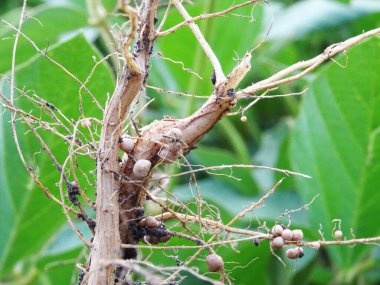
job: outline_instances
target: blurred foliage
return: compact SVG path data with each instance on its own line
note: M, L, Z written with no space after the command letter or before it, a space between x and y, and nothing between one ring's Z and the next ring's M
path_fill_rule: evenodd
M304 229L306 240L319 239L320 224L326 239L331 239L332 219L341 219L345 237L366 237L380 234L377 224L379 196L377 184L380 173L380 151L379 134L380 84L379 39L373 39L354 48L336 60L340 63L331 62L299 81L280 87L275 93L284 94L309 89L304 97L290 97L262 100L245 113L249 121L244 125L237 116L223 119L187 158L191 163L204 165L237 164L253 164L290 169L310 174L314 179L286 179L277 192L267 200L265 206L240 220L237 225L243 228L257 229L259 220L270 227L278 216L287 209L295 209L310 201L316 194L320 195L309 208L292 215L292 226ZM252 70L242 86L263 79L290 64L313 57L330 45L369 29L380 26L380 1L353 1L295 1L271 1L271 6L259 4L236 11L244 17L229 16L198 22L201 29L220 59L225 73L229 72L248 49L258 46L253 53ZM74 284L78 272L74 265L84 260L86 254L79 240L69 228L60 207L47 200L42 191L33 185L18 157L10 128L10 115L6 111L0 118L0 243L0 284ZM217 248L236 284L263 284L378 284L380 280L380 251L369 245L364 246L327 248L316 251L308 249L304 258L295 262L286 261L286 268L272 255L265 241L258 248L248 241L240 244L233 250L229 247ZM28 0L28 17L23 30L39 47L63 65L82 81L86 80L96 62L109 52L109 46L100 39L101 32L89 24L85 0ZM185 28L157 41L153 55L152 69L148 84L167 89L202 95L210 95L212 67L189 30ZM71 120L79 120L79 84L41 56L25 39L21 38L17 51L16 85L54 104ZM271 188L282 175L262 170L233 169L233 175L241 181L221 175L198 174L198 185L205 202L216 206L223 221L228 220ZM203 103L202 99L159 93L148 89L148 96L155 100L139 118L141 125L168 115L179 118L188 115ZM38 170L40 178L54 195L59 196L57 185L58 176L36 140L20 122L18 131L25 156ZM97 66L87 86L103 107L116 82L113 62L103 62ZM14 33L5 22L0 23L0 74L4 75L1 86L7 94ZM21 0L1 0L0 5L0 18L14 25L18 24ZM176 253L155 251L150 260L162 266L174 266L177 260L183 261L195 251L188 250ZM222 10L230 5L232 1L195 1L188 9L191 15ZM184 201L194 201L187 177L173 179L169 185L170 191ZM79 157L78 162L90 179L78 177L89 195L94 200L93 173L95 162ZM69 147L47 133L40 132L61 163L67 155ZM101 119L100 111L85 92L81 92L85 115ZM109 14L109 26L123 23L112 14L117 11L115 0L102 0ZM173 9L164 28L168 28L182 20ZM182 284L205 284L189 276ZM22 97L17 104L26 110L31 106ZM202 260L196 260L194 265L205 271L206 267ZM173 238L168 245L191 243ZM74 221L88 238L84 223ZM192 74L168 59L181 62ZM170 167L165 171L180 172L177 168ZM48 120L48 114L37 114ZM236 107L243 106L249 101L243 101ZM161 8L159 18L165 12Z
M380 172L380 139L380 115L375 111L380 109L380 97L379 58L375 55L379 53L380 39L373 39L351 50L346 57L340 57L339 62L344 65L347 58L347 71L336 64L331 64L323 70L311 85L308 96L304 100L303 108L292 136L292 143L290 149L290 157L294 167L314 177L313 182L297 180L299 187L304 190L299 193L307 200L320 193L320 199L314 206L322 206L319 211L311 211L309 216L312 224L322 223L326 238L329 238L333 225L329 222L336 218L342 219L342 230L348 235L363 236L378 235L380 231L375 226L380 210L377 205L380 200L378 189L378 180ZM332 248L331 251L335 264L346 271L341 279L352 278L349 273L353 265L368 257L370 247L359 246L349 251L344 248Z

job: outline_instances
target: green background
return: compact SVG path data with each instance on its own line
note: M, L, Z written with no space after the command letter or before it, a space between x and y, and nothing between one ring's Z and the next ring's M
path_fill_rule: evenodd
M377 221L380 214L380 112L380 39L375 37L358 45L296 82L282 86L270 94L286 94L307 89L304 95L262 100L245 113L249 122L242 124L239 116L225 117L187 158L191 163L208 166L226 164L252 164L289 169L311 175L312 179L288 177L262 207L241 219L235 226L256 230L264 221L269 228L285 210L297 209L319 195L309 207L292 215L292 228L303 228L306 242L323 238L333 240L334 219L339 219L345 239L378 236L380 232ZM235 12L245 17L229 16L199 22L201 29L220 60L225 73L229 72L245 52L266 39L253 53L252 69L240 88L265 78L293 63L313 57L330 45L380 25L380 1L295 1L287 0L243 8ZM74 265L85 260L87 252L69 227L60 207L47 198L27 174L18 156L10 128L10 113L1 109L0 124L0 284L75 284L78 272ZM305 249L305 258L293 262L285 259L286 267L272 255L266 241L256 248L251 241L244 241L232 248L228 246L215 248L225 261L226 269L237 284L296 284L378 284L380 280L380 252L377 246L367 245L326 247L319 250ZM85 0L46 1L30 0L23 31L39 47L83 82L89 75L97 62L113 50L104 38L104 29L89 24ZM18 45L16 61L16 86L29 94L35 94L58 107L70 121L80 120L79 99L81 95L85 116L101 119L102 114L93 101L72 78L39 54L22 36ZM188 28L184 28L157 41L153 54L152 69L148 84L167 89L208 96L212 90L210 79L212 67ZM233 169L233 174L239 181L226 176L202 174L197 175L199 189L205 202L217 208L224 223L265 194L284 175L263 170ZM20 145L27 160L51 192L59 198L58 186L59 175L37 141L24 124L17 122ZM159 93L148 89L147 96L155 101L138 118L142 125L167 115L178 118L185 117L203 103L203 99ZM103 107L113 90L116 81L114 60L99 63L86 86ZM0 60L1 88L8 95L14 32L4 21L0 23ZM194 250L176 251L154 251L149 261L162 266L175 266L177 260L184 261ZM188 176L172 179L167 189L189 205L195 206ZM85 157L78 157L79 166L90 179L80 176L80 184L94 200L94 161ZM0 18L14 25L18 23L22 1L9 0L0 2ZM222 10L230 6L232 1L194 1L194 5L187 7L191 15ZM62 164L68 154L69 146L56 136L41 130L41 135ZM50 122L51 118L21 96L17 101L19 107ZM122 19L115 17L115 1L104 0L109 28L122 23ZM164 28L168 28L182 20L179 14L172 10ZM192 265L207 273L203 253ZM164 57L183 62L184 66L199 74L200 79ZM207 284L190 275L180 284ZM86 237L91 235L82 222L74 220ZM167 244L174 245L192 243L174 238ZM181 171L175 166L164 170L174 173ZM235 109L247 105L249 100L242 100ZM94 126L95 138L99 132L99 126ZM83 132L83 136L89 138L89 132ZM164 9L159 9L160 20ZM141 257L151 252L142 251Z

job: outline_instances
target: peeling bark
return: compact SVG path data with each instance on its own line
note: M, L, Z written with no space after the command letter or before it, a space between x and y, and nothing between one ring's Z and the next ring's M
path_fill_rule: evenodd
M144 159L151 161L152 168L164 159L160 155L160 151L166 148L169 153L174 150L174 159L180 153L187 154L202 137L209 132L216 123L236 104L235 89L239 83L250 69L250 54L246 55L238 66L222 82L218 83L209 99L201 108L188 118L180 119L165 118L160 121L156 121L142 129L134 148L128 155L128 159L120 170L118 161L119 139L122 134L122 126L132 102L144 85L149 73L149 61L153 43L155 37L154 30L155 14L157 6L157 0L147 0L142 3L140 14L141 20L139 31L140 35L132 56L126 54L126 65L118 82L117 87L105 111L99 148L96 209L97 219L96 231L90 257L90 269L85 278L83 284L115 284L115 266L106 261L119 258L129 259L136 258L136 251L131 249L122 251L120 244L135 244L144 237L138 231L138 223L144 216L143 206L150 177L150 172L145 178L137 177L132 170L137 160ZM170 130L175 129L181 132L179 140L170 137ZM117 278L124 278L119 271Z
M143 217L143 203L145 200L146 192L150 177L148 176L142 181L133 174L133 167L136 160L145 159L151 161L153 167L164 159L159 154L163 148L169 148L171 138L167 135L170 130L175 128L182 131L181 147L178 152L187 154L202 137L206 135L219 120L236 104L235 89L239 83L250 69L250 61L251 57L248 53L240 63L223 82L216 86L208 101L198 110L193 114L187 118L178 120L173 118L164 118L163 120L157 121L143 128L140 136L133 151L129 155L131 158L125 166L123 172L125 179L122 184L120 190L120 232L121 242L127 244L136 244L142 237L136 234L137 229L137 225Z
M122 125L132 102L140 91L148 75L149 69L149 60L154 38L154 30L155 16L158 0L146 0L142 2L140 14L141 18L139 39L136 44L133 56L126 55L126 64L119 79L114 93L105 111L99 145L99 151L97 163L97 173L96 228L95 237L92 246L90 256L90 268L83 281L82 284L114 284L115 276L115 265L102 266L105 261L121 257L119 226L119 198L120 180L118 158L119 146L118 142L122 132Z

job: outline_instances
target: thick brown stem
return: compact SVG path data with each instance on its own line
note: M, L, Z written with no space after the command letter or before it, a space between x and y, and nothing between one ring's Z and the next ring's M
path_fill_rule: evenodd
M157 0L147 0L142 3L141 13L140 36L137 42L133 56L126 56L127 64L119 81L115 92L106 110L101 137L99 145L98 175L97 218L96 234L91 254L91 264L88 276L88 284L113 284L115 276L115 267L111 264L104 268L104 260L108 260L121 257L120 242L127 244L136 244L142 236L138 235L137 223L143 216L142 208L149 179L149 175L143 178L136 176L133 170L136 161L143 159L149 160L153 166L163 160L159 152L170 144L170 139L167 134L170 129L176 128L182 132L178 153L187 153L230 109L236 102L234 90L250 69L250 54L246 55L241 62L226 79L216 85L211 97L200 109L191 116L183 120L167 119L153 123L142 130L141 136L138 140L123 171L119 174L118 161L118 141L122 131L121 127L131 103L142 87L147 77L148 63L154 37L154 23ZM127 256L124 251L124 258L135 258L134 254Z
M119 215L118 197L119 179L117 175L118 171L118 140L122 130L120 126L123 121L130 102L140 90L142 81L142 75L138 73L131 75L127 66L123 75L119 81L118 86L106 110L99 147L99 157L97 163L97 178L96 223L97 223L95 236L91 252L91 263L88 284L112 284L114 279L114 269L112 265L105 268L99 268L100 261L120 257Z
M105 267L103 265L105 261L121 257L119 226L119 199L120 181L118 155L119 147L118 143L122 132L122 126L129 108L132 102L142 88L148 72L148 62L154 37L154 28L155 16L157 5L157 0L146 0L142 2L140 14L141 15L140 34L133 56L129 55L126 56L126 64L120 77L115 91L105 111L99 145L99 154L97 164L97 184L96 217L97 226L90 256L90 268L84 279L84 284L113 284L115 279L115 266L111 264Z
M143 205L149 180L149 175L143 179L136 177L133 171L134 163L141 159L149 160L153 166L162 161L163 161L162 150L170 150L171 139L169 134L170 130L177 129L181 130L180 148L176 154L183 153L188 153L197 142L212 129L215 124L235 105L236 101L234 90L250 69L250 63L251 55L247 54L242 61L231 73L226 79L216 86L213 93L205 104L193 114L187 118L180 120L170 118L166 118L160 121L156 121L142 129L141 134L133 150L130 154L130 158L124 168L124 179L120 191L120 233L122 244L135 244L143 237L139 236L137 223L143 218ZM128 256L129 259L134 256ZM176 156L172 157L173 161Z

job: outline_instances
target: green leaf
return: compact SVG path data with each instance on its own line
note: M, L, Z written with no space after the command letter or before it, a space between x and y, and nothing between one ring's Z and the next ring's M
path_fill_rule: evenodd
M275 257L271 257L268 241L262 241L259 247L254 246L250 240L236 245L237 252L228 247L222 247L218 248L218 253L223 257L227 269L235 269L230 272L235 281L234 284L251 284L250 281L253 275L259 284L285 284L284 282L268 283L268 279L274 276L291 276L308 265L315 256L315 250L305 249L306 253L305 258L292 262L283 257L283 259L289 266L285 267ZM209 206L216 206L219 212L223 223L228 223L232 217L236 215L244 209L248 208L251 204L258 201L262 195L250 196L240 194L226 184L212 178L198 181L198 187L203 200L207 202ZM243 228L256 230L265 221L267 227L271 227L274 223L274 220L287 209L296 209L303 205L296 192L285 191L277 191L268 198L263 206L256 209L252 213L248 213L232 226L239 228ZM179 199L187 204L192 200L194 200L188 184L175 187L173 194ZM292 215L292 227L303 226L307 225L307 216L303 210ZM203 268L205 264L199 263L193 265L199 268ZM153 259L158 262L162 262L164 256ZM285 251L278 252L282 257ZM287 219L282 220L282 222L287 223ZM249 274L242 274L242 272L249 272ZM183 244L183 241L179 241L178 244ZM270 268L270 270L264 270L264 268ZM192 284L189 282L183 284ZM257 224L259 220L261 224ZM147 254L151 253L147 250Z
M279 162L281 153L280 150L286 135L287 135L289 126L288 126L286 121L279 123L274 127L262 133L260 147L253 157L253 161L254 161L256 165L262 165L272 167L277 167ZM260 169L256 169L253 173L255 178L260 187L261 192L266 192L270 189L275 185L276 181L280 180L283 174L272 171ZM281 188L284 188L283 185L285 183L293 177L288 177L283 183Z
M73 5L68 5L53 6L45 5L39 6L28 11L28 17L23 26L22 31L27 36L42 50L49 50L52 46L70 33L74 32L87 25L87 16L84 11ZM10 70L11 66L11 57L14 41L14 37L15 31L3 23L0 27L0 36L1 40L0 51L0 74ZM17 49L16 65L24 62L38 53L31 44L24 38L21 35L19 41ZM20 15L20 8L13 11L9 12L9 16L4 15L5 19L15 26L17 26Z
M350 232L351 228L356 238L374 236L380 233L378 225L380 193L378 189L378 178L380 174L380 61L378 55L380 47L380 41L377 37L354 48L347 53L347 57L342 57L338 60L343 64L347 58L347 67L343 68L332 62L318 74L317 78L311 85L308 93L305 98L303 108L291 138L290 151L290 157L294 170L309 174L314 179L296 179L301 194L305 201L309 201L313 196L320 194L319 199L311 206L310 217L316 232L321 223L326 239L331 239L332 219L341 219L343 232L346 238L351 238ZM329 248L335 265L348 270L370 250L370 246L358 246L354 248Z
M214 178L201 179L197 184L202 197L205 200L220 207L223 213L226 218L231 217L236 215L244 209L248 208L253 203L257 202L263 195L243 195L237 192L225 183L222 183ZM270 221L271 223L287 209L297 209L303 205L299 196L293 191L277 191L265 201L265 207L256 208L253 214L248 214L241 218L242 221L251 223L257 217L263 221ZM188 183L174 187L173 194L183 202L187 202L194 199L193 195L190 190ZM292 218L292 222L300 226L307 226L308 222L304 211L293 213ZM281 221L288 222L285 218Z
M7 224L0 223L2 230L0 248L0 271L2 275L9 275L11 269L21 262L34 263L35 255L41 252L49 239L56 235L62 225L66 221L60 206L47 199L40 189L36 187L26 173L18 157L10 130L9 113L0 117L1 121L0 151L4 158L1 162L0 175L1 188L0 197L1 220L6 220ZM34 93L51 103L64 112L69 119L76 120L81 116L78 109L79 101L79 91L80 85L59 68L41 56L37 56L17 70L16 77L16 86L28 90L30 94ZM87 41L83 36L80 35L50 50L49 56L60 63L83 83L95 65L94 59L100 61L101 55ZM60 197L56 184L59 180L59 174L33 135L24 124L17 124L21 147L28 162L34 170L38 170L39 178L55 196ZM86 86L104 107L107 96L114 89L114 78L108 65L104 62L99 64ZM68 154L68 146L59 138L40 129L39 133L48 145L60 164L62 165ZM82 92L85 116L103 117L101 113L86 93ZM47 117L44 112L34 107L22 97L18 98L17 103L22 107L38 117ZM90 171L95 168L95 162L89 159L78 158L80 167L91 179L92 175ZM94 197L94 190L82 176L79 182L88 191L90 196ZM68 125L72 133L74 127Z
M210 63L192 32L188 27L184 27L167 36L157 40L155 51L159 51L163 53L165 57L173 60L182 62L186 68L188 68L200 75L202 79L189 72L184 71L181 65L169 61L155 56L152 67L152 75L150 79L151 84L164 88L170 88L179 91L186 91L200 95L209 95L212 91L213 87L210 80L213 70ZM205 37L220 60L225 74L228 74L237 63L239 58L242 58L247 50L253 47L260 39L260 34L263 28L263 7L258 5L253 9L253 5L249 5L235 11L235 14L243 15L247 17L242 17L230 15L218 18L209 19L197 22ZM201 1L193 5L185 5L191 15L198 15L207 12L214 12L221 11L229 7L231 3L227 1ZM173 96L165 96L169 106L173 106L173 115L182 116L190 113L202 100L190 98L178 98L183 103L177 104L173 104ZM178 12L174 11L169 16L164 27L164 30L169 28L184 20ZM236 5L244 1L235 1ZM255 21L250 21L252 16ZM240 28L244 25L244 29Z
M380 3L376 1L354 1L349 5L344 3L340 3L336 1L299 1L285 9L278 9L278 12L275 16L275 21L272 32L270 33L269 38L270 39L289 41L290 40L299 39L312 32L345 25L358 20L362 17L380 11Z
M119 2L117 1L119 0L102 0L102 2L106 10L111 12L115 10L118 6L117 6Z
M81 262L84 262L83 257L82 248L77 248L55 255L47 256L43 256L36 265L36 269L38 273L38 281L30 282L29 285L38 284L49 284L53 285L77 284L78 276L80 271L75 265Z
M252 169L235 167L233 168L226 168L222 170L215 171L215 179L223 181L227 183L232 187L238 190L242 193L249 194L257 194L258 190L255 182L251 175ZM241 164L241 160L235 156L232 152L219 148L214 148L204 146L192 152L191 155L196 161L197 163L207 167L213 166L228 165ZM233 178L228 176L233 176Z
M196 39L188 27L184 27L172 34L157 40L153 61L151 75L149 79L149 84L171 90L184 91L194 94L207 96L212 92L213 86L210 80L212 72L212 67ZM205 37L219 58L225 73L228 74L247 50L255 45L263 28L263 7L259 5L249 5L233 12L248 17L242 17L230 15L224 17L206 20L197 22ZM228 147L233 149L232 153L221 149L222 163L229 161L241 164L250 164L250 156L248 147L231 121L226 118L218 124L216 129L223 143L227 142ZM205 100L173 95L159 94L155 92L148 92L156 101L152 105L157 110L152 119L169 114L174 117L184 117L190 113ZM186 7L191 15L197 15L206 12L212 12L221 11L229 7L230 3L223 1L203 1ZM229 181L245 193L257 193L257 188L248 170L234 170L234 173L244 173L244 182ZM182 16L174 10L167 19L164 30L169 28L182 21ZM157 51L162 52L166 58L183 63L184 67L190 69L200 75L202 79L189 72L184 71L182 66L169 61L157 56ZM194 156L205 158L204 153L197 154L200 150L193 150ZM219 164L217 158L218 154L214 152L212 160ZM209 133L205 140L212 138L216 133ZM255 21L251 22L251 15ZM237 4L244 1L236 1ZM162 13L158 18L162 19ZM211 165L207 161L205 165ZM244 30L239 28L245 26ZM235 32L240 29L239 33Z

